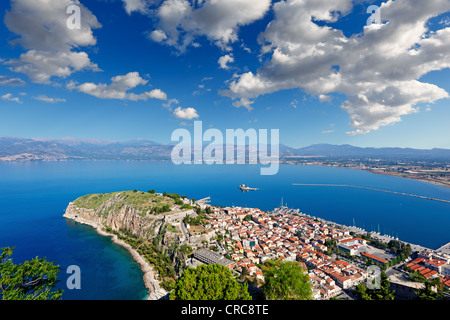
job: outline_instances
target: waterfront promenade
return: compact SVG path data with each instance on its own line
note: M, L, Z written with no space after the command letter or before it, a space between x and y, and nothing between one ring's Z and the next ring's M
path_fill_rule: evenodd
M350 232L354 232L357 234L363 234L370 233L372 237L377 239L383 242L387 243L391 240L397 240L410 245L413 252L420 252L424 250L428 250L437 251L443 249L447 251L442 251L450 254L450 243L449 243L442 247L437 250L430 249L420 245L407 242L393 237L388 235L384 235L374 232L370 232L358 227L354 226L349 226L337 223L332 221L328 221L322 218L312 217L318 220L324 223L330 224L350 231ZM312 216L307 215L306 216L310 217Z

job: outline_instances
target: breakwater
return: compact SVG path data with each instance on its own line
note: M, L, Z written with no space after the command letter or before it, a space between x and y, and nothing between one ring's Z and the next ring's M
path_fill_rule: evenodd
M437 201L446 203L450 203L450 201L446 200L429 197L419 195L411 194L400 192L372 188L368 187L356 186L352 185L334 184L306 184L294 183L291 185L298 186L308 186L329 187L341 187L354 188L368 190L372 191L388 193L406 196L412 197L429 200L433 201Z

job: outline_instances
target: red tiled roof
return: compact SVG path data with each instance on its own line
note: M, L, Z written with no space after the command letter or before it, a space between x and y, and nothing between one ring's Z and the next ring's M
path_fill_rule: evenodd
M426 259L421 258L417 258L410 263L413 263L418 264L419 263L425 260Z
M387 263L388 261L386 260L375 256L364 252L361 253L361 254L368 257L372 259L383 263Z

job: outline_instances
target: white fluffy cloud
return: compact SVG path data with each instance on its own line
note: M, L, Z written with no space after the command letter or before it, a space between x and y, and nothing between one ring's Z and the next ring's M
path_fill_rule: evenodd
M176 108L173 114L176 118L186 120L191 120L195 118L199 118L199 116L196 109L189 107L184 109L180 107L179 107L177 108Z
M126 11L129 15L133 12L148 13L149 9L149 5L150 5L155 1L143 0L122 0Z
M149 82L141 77L138 72L130 72L129 74L116 76L111 79L111 84L102 84L104 83L97 84L89 82L85 83L79 85L73 82L69 82L67 88L71 90L75 89L81 92L103 99L114 99L136 101L144 101L151 99L167 100L167 95L162 90L158 89L138 94L128 91L142 85L145 85Z
M27 74L33 82L42 83L49 83L52 77L66 77L77 71L85 69L99 70L97 65L91 62L87 54L79 50L73 50L85 46L96 45L96 40L93 34L93 29L102 27L95 16L77 0L60 0L56 1L40 0L11 0L11 9L5 14L5 25L19 37L11 42L19 44L28 51L19 57L5 62L6 65L10 65L12 71ZM81 28L72 30L67 27L67 21L71 14L66 14L67 8L72 5L79 6L82 19Z
M388 1L381 6L381 15L385 23L378 26L365 27L362 34L346 37L342 31L328 26L320 26L313 21L334 22L352 10L352 0L302 0L286 0L274 4L275 19L270 23L259 38L262 54L270 54L270 59L255 73L251 72L243 73L229 82L229 88L221 93L235 99L234 106L249 108L254 99L262 95L282 90L298 88L317 96L323 101L327 101L332 93L344 93L348 99L341 107L350 115L350 123L355 130L348 134L365 133L402 120L401 116L417 112L416 103L430 103L449 96L446 91L434 85L418 81L422 76L430 71L439 70L450 67L450 28L445 28L435 31L429 31L427 24L428 20L450 10L450 2L446 0L431 0L424 4L421 0Z
M247 25L262 18L270 8L271 0L212 0L196 1L180 0L165 0L156 10L156 15L158 19L158 28L150 33L150 38L154 40L174 47L182 53L189 45L196 45L195 38L201 36L205 36L211 41L223 49L230 49L229 45L238 40L238 33L239 27Z

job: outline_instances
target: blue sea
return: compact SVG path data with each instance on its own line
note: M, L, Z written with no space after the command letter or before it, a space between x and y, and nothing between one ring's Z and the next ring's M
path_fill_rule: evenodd
M312 166L281 165L278 174L273 176L261 176L259 165L186 165L176 166L169 162L131 161L69 161L56 162L0 163L0 247L15 246L13 261L20 262L37 257L45 257L61 266L59 287L65 290L63 300L105 300L146 299L146 291L139 266L125 249L112 243L109 238L100 236L90 227L79 224L61 217L69 202L85 194L137 189L144 191L154 189L158 192L178 193L192 198L199 199L210 196L212 205L257 207L264 210L270 210L280 205L282 199L287 207L298 208L304 213L346 225L356 225L369 231L374 230L397 237L402 240L435 249L450 241L450 204L446 203L369 190L343 187L296 186L292 183L309 184L332 184L351 185L413 194L446 200L450 200L450 189L424 182L389 176L378 175L359 170ZM81 290L67 290L66 281L69 276L66 272L69 265L78 265L81 271ZM259 189L258 191L242 192L237 188L242 183Z

